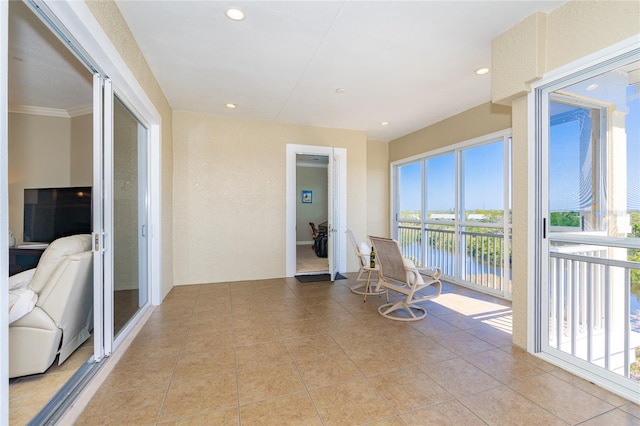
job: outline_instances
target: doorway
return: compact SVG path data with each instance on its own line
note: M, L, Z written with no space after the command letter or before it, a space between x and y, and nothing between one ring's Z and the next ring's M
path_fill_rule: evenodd
M85 358L79 361L80 369L67 381L58 381L62 388L33 422L37 423L54 422L55 416L62 415L70 402L81 392L89 373L94 373L101 360L122 344L151 303L159 304L162 298L160 275L160 235L162 231L160 221L160 115L122 59L116 55L111 43L96 22L85 18L92 15L85 4L79 2L69 9L67 2L34 5L27 2L35 13L36 19L42 28L37 32L40 37L50 38L62 46L78 68L87 73L88 99L82 114L69 106L64 107L87 119L82 126L84 132L80 139L88 144L87 150L79 150L75 144L64 151L73 158L58 163L54 158L34 172L39 172L66 164L77 164L77 170L64 173L72 183L81 176L93 184L94 276L94 321L93 342L87 341ZM114 241L118 218L132 218L143 234L136 239L131 252L136 251L137 288L135 313L129 312L125 324L114 337L113 320L114 304L114 274L118 267L117 258L114 267L114 252L122 250L124 240ZM133 141L137 152L136 164L131 164L130 171L137 176L127 181L137 188L128 194L137 197L134 202L120 209L114 204L113 175L113 160L106 153L113 154L114 103L120 102L135 121L135 131L128 140ZM7 367L8 363L7 322L1 318L2 336L0 340L0 381L0 423L6 423L10 412ZM42 53L35 58L43 63L42 68L48 78L27 82L24 87L11 83L10 88L29 87L43 82L49 93L62 88L67 99L77 90L78 82L66 87L55 74L57 63L46 62ZM6 162L0 162L0 222L5 228L4 237L0 239L0 251L7 252L7 231L11 207L7 205L9 184L15 181L9 175ZM8 48L11 40L7 25L0 25L0 75L7 79L12 60L25 63ZM8 95L0 88L0 129L0 158L7 158L10 150L6 132ZM8 23L10 6L24 6L23 2L0 3L0 21ZM117 84L119 102L115 100L109 72ZM59 134L51 132L39 138L48 143ZM0 283L5 289L7 277L1 276ZM47 40L35 44L40 48L48 44ZM78 129L72 124L69 132L73 135ZM16 74L22 77L30 77L32 72ZM6 295L1 295L0 302L5 306ZM72 366L69 358L64 364L67 368ZM92 58L100 58L100 67ZM77 40L73 34L81 34Z
M329 274L327 226L328 222L328 172L329 156L297 154L296 159L296 275Z
M297 215L297 200L302 198L302 191L298 195L297 178L297 164L298 156L327 157L327 251L328 271L333 282L337 273L346 271L346 234L347 224L346 199L347 153L345 148L339 148L316 146L288 144L286 151L286 266L286 277L292 277L296 275L297 259L298 226ZM303 225L307 227L310 233L309 224Z

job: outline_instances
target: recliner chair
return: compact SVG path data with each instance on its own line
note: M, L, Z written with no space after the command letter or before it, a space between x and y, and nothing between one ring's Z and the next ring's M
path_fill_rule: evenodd
M27 287L37 295L37 300L32 310L9 325L9 378L42 373L53 364L55 357L59 354L58 364L62 364L82 343L88 339L93 328L93 258L90 235L76 235L55 240L44 252ZM19 280L19 274L9 278L14 279Z

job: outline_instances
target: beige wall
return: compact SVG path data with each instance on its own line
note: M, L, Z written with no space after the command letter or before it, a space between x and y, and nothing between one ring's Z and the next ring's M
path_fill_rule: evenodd
M23 189L28 188L41 188L75 186L92 186L92 125L86 126L86 122L91 123L91 115L68 118L19 113L10 113L8 118L9 128L8 148L9 180L9 228L13 233L18 244L23 243Z
M367 220L366 197L366 137L365 132L322 128L174 111L173 121L174 135L174 264L176 285L261 279L285 276L286 144L294 144L342 147L347 149L347 226L353 228L357 235L365 235ZM348 268L352 271L357 270L356 259L348 256Z
M541 19L536 18L535 25L531 17L494 39L492 72L503 77L498 81L493 80L492 97L495 101L512 103L513 109L513 313L513 343L524 348L527 342L527 288L535 284L529 281L528 261L532 254L528 252L529 242L533 235L528 235L528 223L534 219L530 214L535 206L528 203L528 142L527 127L535 112L528 110L526 91L528 84L542 77L544 73L640 33L640 2L608 1L595 2L589 1L571 1ZM536 49L519 49L519 40L528 40L524 45L529 47L534 39L538 41ZM538 64L539 68L532 68L532 64ZM541 46L539 40L544 40Z
M327 221L328 215L328 167L309 167L297 166L296 187L296 242L308 242L313 240L311 228L308 223L312 222L317 226L321 223ZM312 203L302 203L302 190L312 190Z
M70 134L71 124L69 118L55 117L17 113L9 113L8 122L8 170L9 192L9 228L13 233L18 244L23 243L23 189L28 188L41 188L70 186L70 172L71 168L70 149Z
M161 250L162 262L162 288L163 296L169 292L173 285L173 255L172 251L173 239L173 181L172 112L171 108L121 14L116 4L110 0L91 0L85 2L107 35L158 111L161 116L161 184L162 195L161 218L161 232L162 246Z
M71 186L92 186L93 180L93 114L87 114L71 118L71 148L70 159L71 165L70 180Z
M485 135L510 128L511 124L511 108L490 103L485 103L410 134L394 140L389 143L389 161L392 162L420 154Z
M390 187L389 144L385 142L371 141L370 139L367 144L367 236L372 235L386 237L390 237L390 194L389 189ZM358 241L366 241L365 236L358 236Z

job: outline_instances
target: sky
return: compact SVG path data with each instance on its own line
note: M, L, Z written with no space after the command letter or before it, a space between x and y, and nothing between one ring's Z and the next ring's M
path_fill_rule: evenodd
M464 175L463 181L464 195L464 202L467 210L501 210L503 206L503 143L500 141L464 150L462 154L462 160ZM450 153L428 159L426 164L427 186L427 210L432 211L447 211L455 209L455 162L453 153ZM402 166L400 174L400 211L420 210L420 179L421 175L420 163L416 162L406 166Z
M586 169L581 170L579 134L589 135L591 130L591 121L574 119L552 124L550 131L549 192L549 206L551 211L567 211L576 210L591 203L591 177L582 177ZM464 200L467 210L501 210L503 206L503 170L502 141L462 150ZM640 210L640 85L626 85L626 95L618 108L626 113L625 117L627 145L627 210ZM426 166L428 211L446 211L453 210L455 203L455 182L454 153L450 153L427 159ZM400 167L400 211L416 211L421 209L420 202L421 180L420 161ZM558 114L587 109L557 105ZM601 95L606 100L608 92Z

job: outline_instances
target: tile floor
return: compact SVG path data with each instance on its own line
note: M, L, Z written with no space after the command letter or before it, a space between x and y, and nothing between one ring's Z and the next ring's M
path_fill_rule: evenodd
M640 425L640 407L544 362L511 345L511 304L448 284L440 298L426 303L429 314L422 322L400 323L382 318L376 311L383 298L369 297L366 302L350 291L355 274L349 274L350 280L301 284L295 278L175 287L157 309L78 419L77 425L197 425L415 425L438 424L553 425L557 424Z

